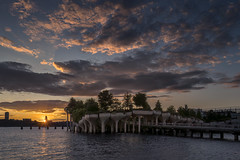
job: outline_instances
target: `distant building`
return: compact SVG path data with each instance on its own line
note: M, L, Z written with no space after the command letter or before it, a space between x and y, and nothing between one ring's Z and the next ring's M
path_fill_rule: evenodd
M9 120L9 112L5 112L5 120Z

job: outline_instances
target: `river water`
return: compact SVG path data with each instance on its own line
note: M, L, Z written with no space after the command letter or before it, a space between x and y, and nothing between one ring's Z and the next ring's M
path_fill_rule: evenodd
M87 134L74 134L60 128L55 129L51 128L48 130L43 127L40 131L37 127L31 130L28 128L21 129L17 127L15 128L0 128L0 159L54 159L88 159L95 160L93 159L106 160L112 159L121 160L136 160L134 159L144 160L203 160L207 159L212 160L240 160L240 142L236 142L228 140L212 140L208 139L186 138L154 135L128 134L97 134L93 135Z

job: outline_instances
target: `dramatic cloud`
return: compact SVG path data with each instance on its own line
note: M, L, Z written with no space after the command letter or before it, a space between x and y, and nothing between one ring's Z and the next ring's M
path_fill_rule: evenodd
M0 63L0 74L5 76L0 77L0 86L1 90L24 92L42 93L52 95L69 95L92 96L97 95L102 89L109 88L115 94L120 94L128 92L138 92L136 91L149 92L158 90L179 91L188 91L194 89L202 89L207 84L213 83L215 81L210 77L209 77L207 72L198 70L194 71L180 73L155 71L149 72L147 66L141 66L138 68L132 64L133 68L129 70L119 67L119 63L128 64L125 62L108 62L101 64L93 64L87 61L81 61L71 61L63 63L61 62L55 63L58 67L63 69L67 73L58 73L54 74L46 73L36 73L31 71L29 65L13 62L4 62Z
M123 0L117 1L113 0L109 1L102 0L90 1L64 0L58 6L54 6L51 12L47 13L38 8L42 12L38 12L45 18L36 17L34 11L38 5L37 0L35 4L31 1L26 1L22 0L14 3L12 8L18 13L22 20L20 23L25 29L25 33L33 40L47 40L59 47L63 47L70 48L77 45L82 52L114 54L116 53L131 52L138 50L150 52L159 51L166 56L165 58L173 61L182 57L187 57L189 61L188 65L202 64L201 62L213 64L220 63L223 56L234 55L239 52L240 36L238 30L240 26L240 2L236 0L229 1L203 0L201 2L193 0L180 1L174 0L163 0L159 1L155 0ZM181 66L184 64L176 62L176 65ZM199 64L198 59L203 59Z
M62 109L62 108L66 107L68 102L57 100L41 100L37 101L24 101L6 102L2 102L0 103L0 107L6 109L13 109L19 111L33 111L45 113L53 113L57 107Z
M22 46L17 46L11 41L5 37L1 36L0 37L0 45L4 47L9 48L18 52L20 52L28 54L33 56L38 57L39 52L38 51L34 49L35 50L31 50Z
M118 58L108 61L101 59L102 64L88 60L75 60L58 62L43 60L39 63L43 65L49 65L54 67L58 73L35 73L27 65L10 62L0 63L0 72L5 76L0 78L0 86L2 90L32 92L53 95L95 95L101 90L106 88L118 95L127 92L153 92L161 90L166 91L187 91L204 88L207 84L219 83L218 79L213 78L213 67L223 62L230 64L238 62L240 45L240 2L236 0L229 1L225 0L220 1L216 0L187 0L183 1L173 0L107 0L82 1L72 0L64 0L57 3L49 3L47 12L44 7L45 2L20 0L12 4L12 11L19 19L20 26L33 43L37 41L39 44L45 41L49 42L62 53L63 47L67 48L70 53L73 47L81 53L103 53L110 55L122 53ZM16 46L6 38L0 36L0 45L30 54L36 53L26 48ZM234 78L224 82L238 86L238 75Z
M105 88L105 84L101 82L87 83L84 84L77 81L71 81L67 84L66 81L71 80L75 77L71 75L61 74L62 75L57 74L43 73L36 73L30 70L31 67L29 65L13 62L0 62L0 75L5 75L0 77L0 90L14 91L19 92L26 92L41 93L51 95L96 95L101 89Z

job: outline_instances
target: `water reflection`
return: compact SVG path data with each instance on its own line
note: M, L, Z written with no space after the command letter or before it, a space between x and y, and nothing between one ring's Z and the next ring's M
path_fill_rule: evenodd
M0 159L102 159L100 160L109 159L172 159L184 159L188 160L195 159L239 159L240 155L239 151L240 143L238 142L203 139L196 139L150 135L128 134L98 134L94 135L84 134L73 134L59 129L55 130L51 127L48 131L46 128L40 130L33 128L32 130L28 129L21 130L18 128L0 128L1 137L0 138L1 145L0 146Z

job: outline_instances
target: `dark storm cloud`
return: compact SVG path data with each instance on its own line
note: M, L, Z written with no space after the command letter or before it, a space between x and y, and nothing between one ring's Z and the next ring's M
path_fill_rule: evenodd
M226 77L221 78L220 84L221 83L223 83L229 85L234 88L240 87L240 74L239 74L235 75L235 76L231 78L224 76Z
M70 83L65 84L64 81L68 80L70 77L72 81L74 77L75 76L73 76L65 74L58 75L60 74L40 73L36 73L30 70L31 67L28 65L15 62L1 62L0 65L0 89L3 90L21 92L27 92L40 93L52 95L94 95L98 93L101 89L105 88L105 85L101 82L96 82L88 84L86 84L74 83L74 81Z
M138 74L132 78L128 77L114 77L109 81L109 85L112 87L126 88L143 92L147 92L157 90L163 89L166 90L172 90L179 91L183 90L200 89L204 88L203 86L207 84L213 83L213 79L207 77L206 72L202 71L197 71L192 72L189 72L181 74L174 73L160 72L147 73L143 74Z
M6 109L14 109L18 111L24 111L22 110L33 111L45 113L52 113L54 112L56 108L62 108L66 107L67 103L68 102L57 100L41 100L37 101L24 101L6 102L2 102L0 103L0 107Z
M97 64L86 61L78 61L60 62L54 63L59 67L63 68L69 74L75 75L74 81L80 81L84 83L98 80L105 84L106 88L111 88L114 93L119 94L129 92L134 92L138 91L145 92L149 92L157 90L182 91L186 91L194 89L202 89L206 85L214 82L214 80L210 77L206 71L198 70L180 73L172 72L165 72L157 69L162 65L153 61L154 57L158 55L153 53L151 58L147 57L144 53L139 53L139 55L135 57L123 57L117 61L108 61L102 64ZM146 61L141 61L142 58L145 60ZM139 59L139 61L135 59Z
M180 91L188 91L194 89L202 89L207 84L213 83L214 81L208 74L206 71L199 71L199 70L188 72L179 73L173 72L166 72L158 70L154 62L148 62L142 63L140 68L134 66L139 64L135 61L130 61L132 62L129 67L133 66L133 68L129 70L127 70L126 66L122 68L120 66L129 64L124 61L129 61L129 58L122 58L121 61L109 61L102 64L96 64L85 61L79 61L59 62L55 64L58 66L69 72L52 74L48 73L36 73L30 70L31 67L29 65L13 62L4 62L0 63L0 74L5 76L0 76L0 84L1 90L25 92L41 93L51 95L68 95L91 96L97 95L102 89L109 88L115 94L120 94L128 92L130 93L140 91L145 92L149 92L157 90Z

